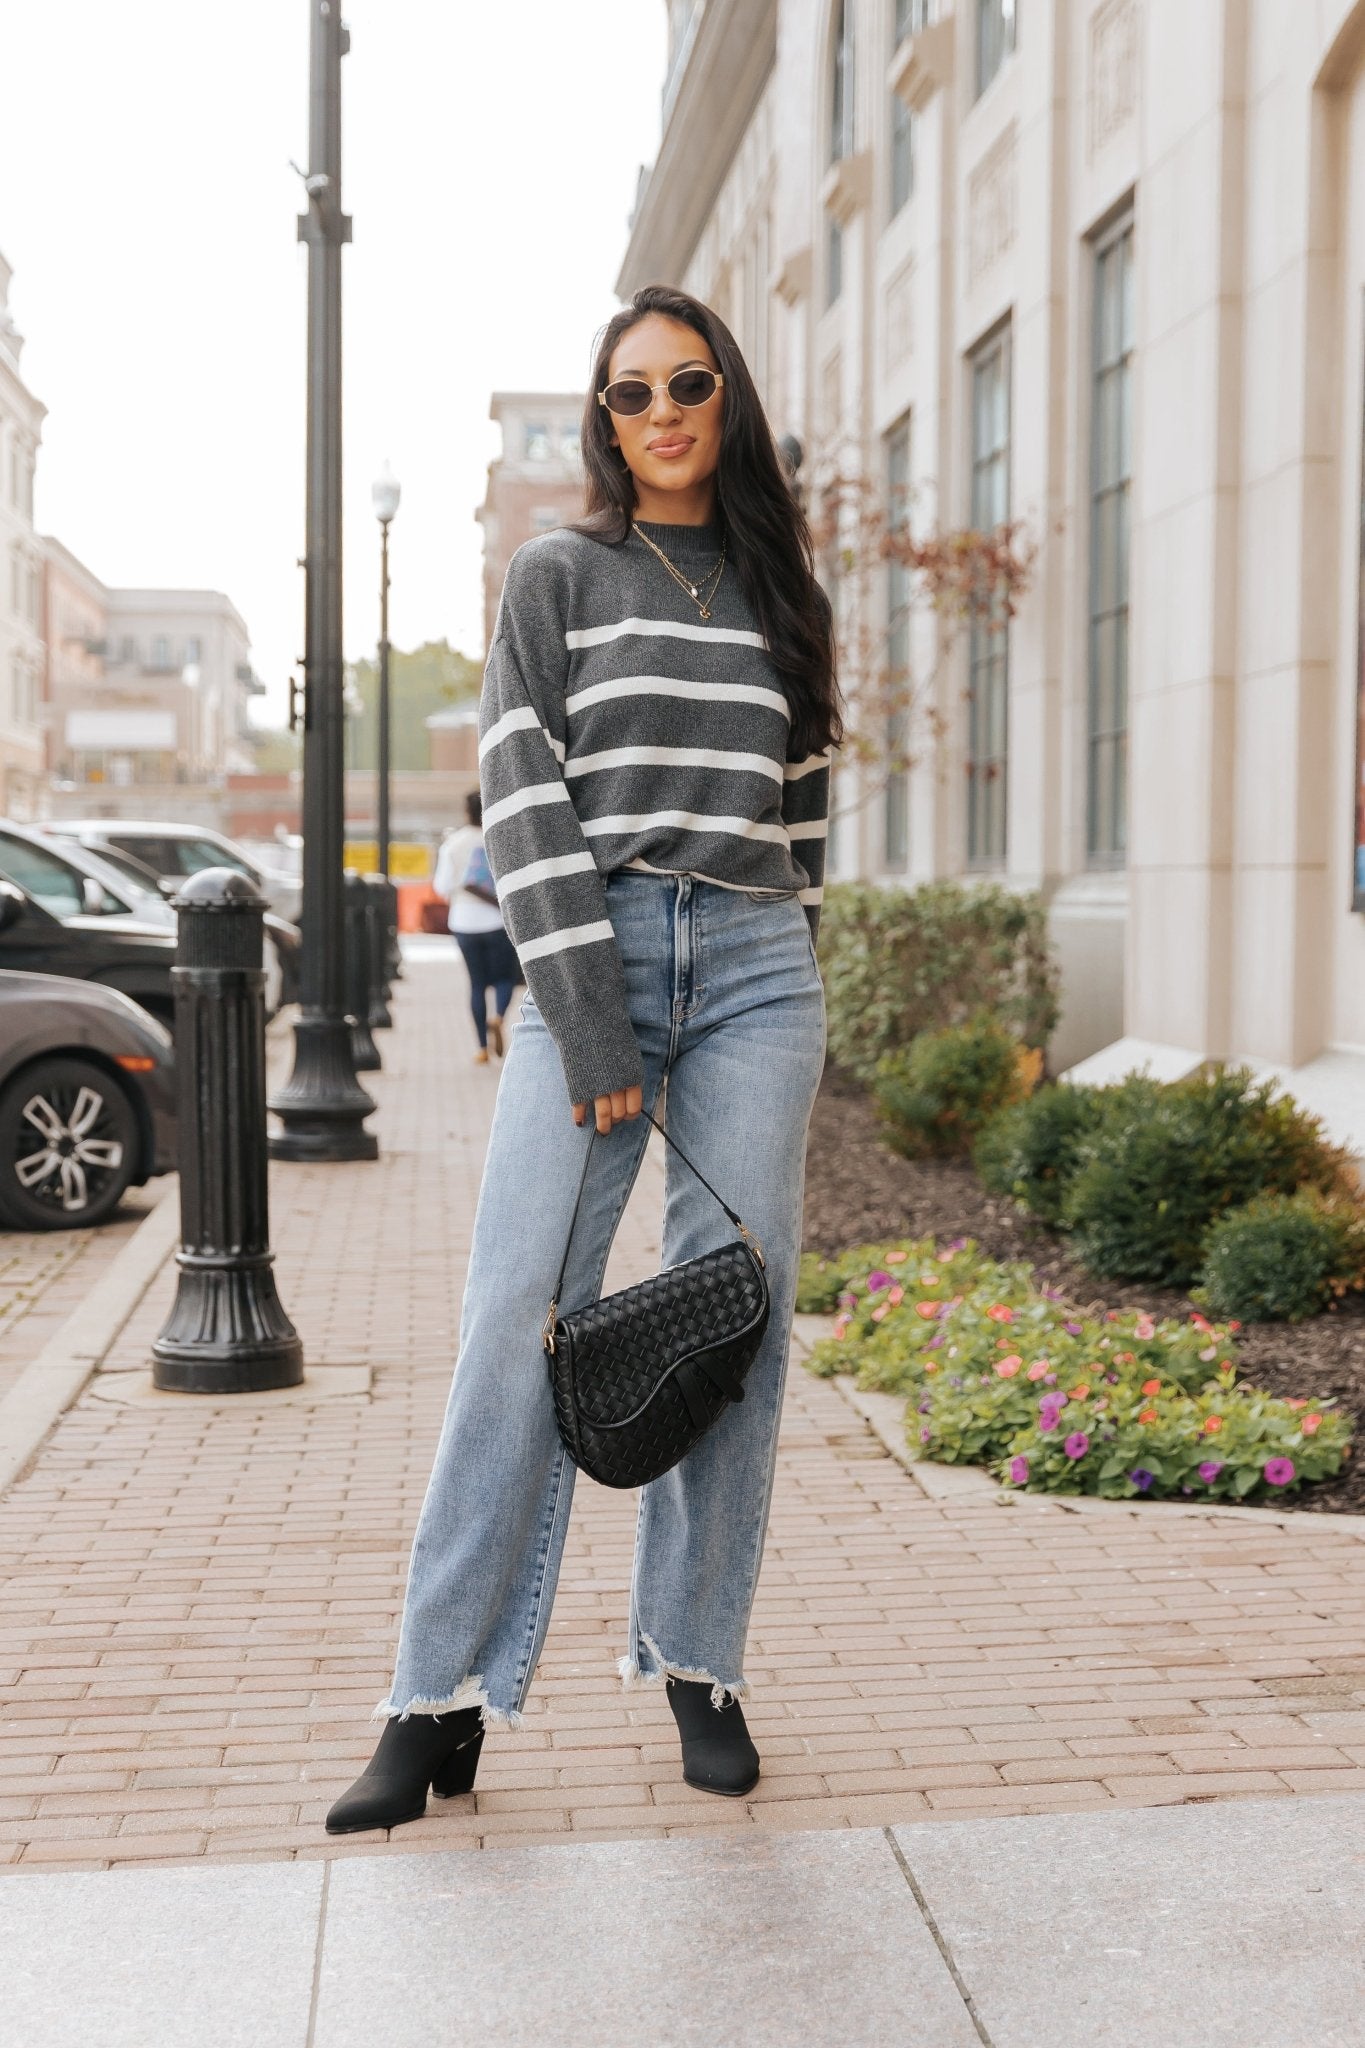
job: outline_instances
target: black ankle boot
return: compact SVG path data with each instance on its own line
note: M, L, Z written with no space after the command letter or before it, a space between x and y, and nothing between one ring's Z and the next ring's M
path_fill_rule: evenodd
M724 1796L743 1797L752 1790L759 1777L759 1755L750 1737L739 1701L732 1697L719 1710L711 1704L711 1682L669 1678L666 1685L667 1696L681 1735L684 1781L694 1788Z
M333 1834L393 1827L423 1816L429 1787L440 1797L447 1798L472 1791L483 1737L480 1709L476 1707L436 1715L414 1713L406 1719L388 1718L375 1753L364 1772L331 1808L326 1819L326 1832Z

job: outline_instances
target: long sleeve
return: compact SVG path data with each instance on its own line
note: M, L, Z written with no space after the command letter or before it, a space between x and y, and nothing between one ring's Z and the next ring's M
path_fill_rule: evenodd
M519 549L510 562L485 671L480 710L480 766L485 844L505 924L518 953L530 989L560 1052L570 1101L581 1102L643 1082L643 1063L629 1015L624 971L597 866L576 815L563 774L566 734L565 689L569 653L551 565Z
M817 937L822 903L826 861L830 783L830 753L824 753L785 763L781 812L794 858L808 876L808 886L798 892L811 926L812 940Z

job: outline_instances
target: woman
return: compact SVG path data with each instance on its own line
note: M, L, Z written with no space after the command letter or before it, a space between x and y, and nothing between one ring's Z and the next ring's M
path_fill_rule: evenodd
M641 1491L624 1680L666 1684L689 1784L734 1797L753 1789L759 1760L744 1723L743 1652L768 1515L798 1256L806 1130L824 1055L824 997L815 961L831 746L841 737L830 609L814 578L809 534L739 349L718 316L681 291L649 286L603 330L583 422L588 517L523 544L509 564L485 677L480 748L487 850L529 987L502 1078L476 1216L454 1385L414 1545L387 1723L371 1765L327 1817L331 1832L395 1825L423 1813L429 1786L441 1797L471 1790L485 1725L518 1723L549 1620L575 1476L557 1435L539 1332L568 1234L589 1119L610 1141L594 1145L563 1298L569 1307L594 1299L650 1130L639 1112L666 1099L669 1130L764 1245L773 1313L744 1392L679 1465ZM715 1247L725 1219L669 1150L663 1263L676 1264Z
M499 1059L504 1051L503 1022L520 975L515 951L507 936L484 844L480 793L472 792L465 797L467 824L442 841L431 886L449 903L448 926L462 954L469 977L471 1011L477 1038L476 1063L487 1064L490 1046ZM487 1008L487 989L494 988L495 1010L490 1017Z

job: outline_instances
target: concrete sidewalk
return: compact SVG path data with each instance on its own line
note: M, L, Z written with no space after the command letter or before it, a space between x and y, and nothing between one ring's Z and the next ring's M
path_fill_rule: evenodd
M1044 2048L1244 2048L1356 2048L1365 2038L1365 1799L1235 1801L1219 1808L978 1821L832 1833L720 1833L690 1843L620 1842L313 1863L38 1876L0 1886L0 1968L7 2038L27 2048L164 2048L432 2048L703 2048L734 2039L754 2048Z
M622 1692L613 1667L624 1641L634 1503L585 1484L579 1490L554 1620L524 1730L490 1736L476 1796L384 1838L325 1838L321 1816L372 1748L371 1708L387 1687L408 1549L448 1388L462 1273L497 1069L472 1068L457 967L440 941L413 953L377 1089L383 1157L376 1165L275 1168L272 1184L281 1294L305 1337L311 1377L303 1396L215 1403L142 1392L149 1346L171 1299L170 1267L146 1291L92 1382L0 1502L0 1860L12 1873L147 1863L344 1857L349 1863L449 1848L895 1825L913 1820L1365 1790L1365 1544L1321 1515L1280 1523L1168 1515L1156 1504L1089 1518L1047 1501L933 1495L892 1459L835 1388L794 1370L784 1423L773 1521L747 1664L765 1775L749 1802L716 1802L681 1786L672 1721L656 1692ZM612 1279L647 1270L657 1253L659 1173L650 1165L622 1232Z

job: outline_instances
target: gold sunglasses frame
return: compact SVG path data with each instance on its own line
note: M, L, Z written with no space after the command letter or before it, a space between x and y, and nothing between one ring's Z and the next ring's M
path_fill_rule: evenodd
M673 397L669 388L674 378L649 386L651 402L660 390L666 391L675 405L684 410L696 409L712 400L718 391L724 388L724 374L720 372L709 372L715 379L715 388L703 399L690 406ZM614 417L643 417L650 409L648 405L637 413L617 413L607 404L606 393L612 386L609 385L595 394L599 405L612 412ZM646 383L643 378L613 380ZM688 369L673 373L674 377L689 374ZM694 369L706 368L706 365L689 366Z

